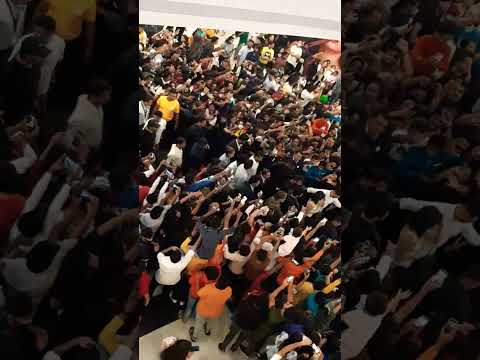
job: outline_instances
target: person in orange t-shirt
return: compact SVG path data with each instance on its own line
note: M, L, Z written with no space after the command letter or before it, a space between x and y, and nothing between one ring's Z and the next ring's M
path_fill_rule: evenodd
M192 273L189 278L189 283L190 287L188 300L186 306L183 316L183 321L187 322L194 313L195 306L199 298L198 291L202 288L207 285L215 282L218 278L220 273L218 268L213 266L209 266L202 271L196 271Z
M211 334L208 324L209 321L220 318L224 312L226 302L232 297L232 289L225 278L220 277L215 284L209 284L200 289L197 293L199 298L196 308L196 313L195 326L189 329L189 333L190 337L193 342L197 341L200 329L203 327L204 331L207 336Z

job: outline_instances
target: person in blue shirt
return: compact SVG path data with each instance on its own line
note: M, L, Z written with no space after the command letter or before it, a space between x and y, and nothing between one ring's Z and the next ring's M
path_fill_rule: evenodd
M460 164L462 160L458 156L449 154L444 151L446 145L444 136L439 135L433 135L426 146L415 146L410 148L404 155L402 159L395 163L393 169L396 176L398 176L400 183L404 186L412 186L414 182L422 179L422 177L430 177L447 168Z
M304 173L305 178L308 186L319 186L319 183L321 179L327 175L328 175L333 172L332 171L325 167L323 167L319 164L315 164L308 166L308 167Z
M341 114L339 114L327 113L326 118L333 124L340 124L341 122Z

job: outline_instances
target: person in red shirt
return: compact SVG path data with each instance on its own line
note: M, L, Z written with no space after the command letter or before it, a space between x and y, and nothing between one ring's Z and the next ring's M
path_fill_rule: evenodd
M431 76L438 72L437 78L448 71L452 50L445 40L443 40L437 33L432 35L428 35L422 36L417 39L414 47L411 52L411 57L414 68L415 75L418 76L424 75L425 76Z
M149 193L150 189L150 187L141 185L139 187L139 204L143 204L144 201L146 197Z
M281 285L288 277L293 276L294 278L298 278L304 274L305 270L309 269L322 257L326 250L332 246L332 241L326 241L323 247L318 251L311 257L303 257L303 255L294 252L292 255L285 257L281 257L277 259L277 263L282 266L281 270L277 277L277 284Z
M145 306L149 306L148 305L150 301L150 297L149 290L151 282L151 276L148 274L146 262L142 262L140 265L140 270L141 272L138 285L138 295L139 297L144 299Z
M0 164L0 221L0 252L6 249L8 245L7 242L11 228L23 210L25 204L25 200L24 196L20 195L21 191L18 184L22 184L21 180L17 174L15 168L11 163L2 161Z
M313 120L311 126L311 135L314 136L318 136L325 137L328 135L331 123L326 119L322 118L318 118L318 119Z
M206 285L213 283L219 278L220 272L218 268L213 266L209 266L204 269L200 271L196 271L191 274L189 280L190 287L188 301L183 316L183 321L186 322L194 315L194 310L199 298L198 294L198 290L199 290Z

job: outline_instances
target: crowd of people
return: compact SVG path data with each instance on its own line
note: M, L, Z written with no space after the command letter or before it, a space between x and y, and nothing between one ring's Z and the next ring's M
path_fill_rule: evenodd
M345 301L342 318L342 359L400 359L404 360L463 359L477 359L480 352L479 306L480 300L480 269L478 261L480 240L480 29L480 4L474 0L437 1L396 0L387 2L347 0L342 2L343 10L342 36L343 42L343 124L342 128L344 177L343 206L348 215L344 220L346 228L342 235L342 260Z
M340 258L340 234L342 230L340 129L341 115L339 65L309 46L312 39L269 34L227 33L216 30L164 27L153 34L150 28L139 26L139 47L141 59L139 118L141 167L139 171L141 280L145 305L160 295L178 306L180 318L191 326L183 339L166 338L159 351L163 360L189 359L196 347L191 345L218 330L216 324L219 318L229 315L231 322L228 334L216 334L224 339L217 345L221 352L242 351L255 359L339 359L341 291Z
M0 0L0 358L24 360L95 359L127 360L133 358L139 332L138 327L144 305L138 291L140 275L136 261L138 233L138 187L132 174L136 168L137 154L138 45L138 5L137 1L53 0Z

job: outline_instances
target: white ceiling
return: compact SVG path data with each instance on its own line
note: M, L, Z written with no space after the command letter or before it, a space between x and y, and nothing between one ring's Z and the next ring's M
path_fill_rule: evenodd
M245 31L262 32L315 37L320 38L341 40L341 5L340 0L218 0L140 0L140 24L148 24L182 26L201 26L233 31Z

